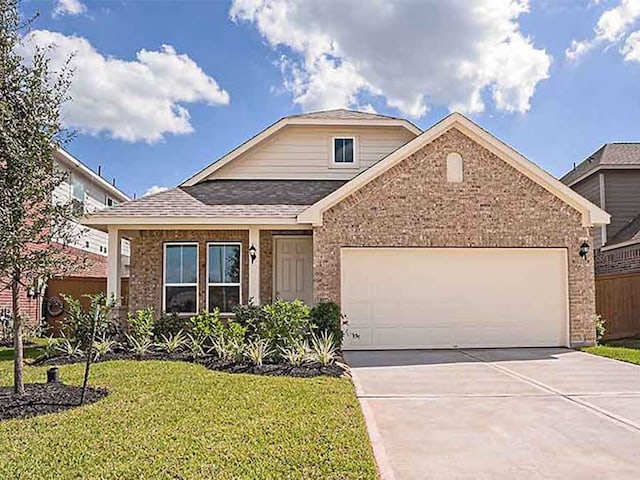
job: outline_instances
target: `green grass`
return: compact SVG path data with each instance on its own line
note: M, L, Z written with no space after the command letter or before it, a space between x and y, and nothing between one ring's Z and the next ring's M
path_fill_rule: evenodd
M621 340L614 340L605 342L600 345L592 347L586 347L581 350L593 354L618 360L640 365L640 339L623 339Z
M97 403L60 413L0 423L0 478L41 479L300 479L376 479L377 475L371 449L353 386L349 380L330 378L302 379L227 374L210 371L198 365L179 362L158 362L115 361L96 364L92 367L91 384L107 387L112 394ZM80 384L83 365L61 366L61 376L66 383ZM0 352L5 361L0 362L0 384L11 385L12 365L9 352ZM27 382L44 382L46 367L26 366Z

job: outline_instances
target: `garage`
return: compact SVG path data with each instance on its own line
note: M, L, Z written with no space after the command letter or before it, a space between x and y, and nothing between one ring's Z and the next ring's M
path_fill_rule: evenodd
M341 248L341 307L348 321L344 349L371 349L519 347L568 346L568 296L567 251L562 248Z

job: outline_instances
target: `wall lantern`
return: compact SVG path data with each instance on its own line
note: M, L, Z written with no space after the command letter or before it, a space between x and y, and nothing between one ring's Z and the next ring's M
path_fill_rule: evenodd
M255 245L252 244L249 249L249 254L251 259L251 263L254 263L257 257L257 250L255 246Z
M584 239L581 245L580 244L579 255L586 261L588 261L588 256L590 248L590 247L589 243L585 240Z

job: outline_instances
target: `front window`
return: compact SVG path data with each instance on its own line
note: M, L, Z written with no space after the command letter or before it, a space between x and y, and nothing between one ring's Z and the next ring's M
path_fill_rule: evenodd
M81 202L85 202L85 187L81 180L72 175L71 181L72 193L72 198Z
M165 244L164 273L164 311L185 314L197 314L198 294L198 245L194 243L186 243L182 244Z
M212 243L208 245L207 287L208 289L208 310L213 311L216 307L223 313L232 313L235 306L241 304L241 244L237 243Z
M333 138L333 162L338 165L351 165L355 164L355 139L352 137L347 137L343 138Z
M105 196L105 205L109 207L116 206L118 205L118 202L112 198L108 196Z

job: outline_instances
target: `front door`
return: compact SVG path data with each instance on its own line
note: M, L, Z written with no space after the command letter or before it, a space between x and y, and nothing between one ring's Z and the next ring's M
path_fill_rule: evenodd
M275 246L274 297L289 301L299 299L308 305L312 305L313 297L313 245L311 236L299 236L297 237L275 237Z

